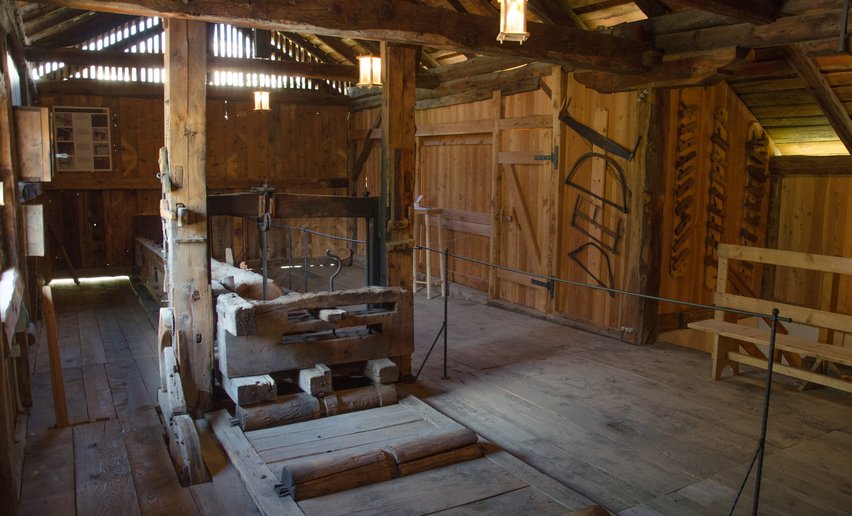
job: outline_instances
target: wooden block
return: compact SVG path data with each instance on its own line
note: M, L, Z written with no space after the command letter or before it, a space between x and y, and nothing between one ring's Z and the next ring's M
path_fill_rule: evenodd
M364 375L376 383L383 384L387 384L397 382L399 378L399 370L396 364L388 358L374 360L368 360L365 366Z
M417 460L397 465L400 476L411 475L454 464L480 458L483 456L483 451L479 443L465 447L440 453Z
M335 309L323 309L319 310L318 315L319 319L328 322L339 322L347 316L347 312L346 310L334 308Z
M298 393L290 395L279 396L274 402L252 405L247 407L237 406L236 415L240 422L241 428L246 431L288 424L317 418L321 416L319 400L307 393Z
M332 382L332 376L331 369L323 364L318 364L314 367L309 369L303 369L299 371L299 376L298 385L303 391L314 396L324 396L333 392Z
M413 440L402 442L384 447L384 451L398 464L402 464L415 461L457 449L468 447L477 443L478 438L474 432L466 428L461 428L453 431L431 434Z
M257 327L253 304L234 293L230 293L221 295L217 298L217 308L218 324L223 325L226 330L232 334L238 336L245 336L255 334Z
M172 317L173 311L169 308L160 308L159 314L158 335L158 354L160 370L160 378L161 382L160 389L167 390L167 380L168 375L165 367L163 351L166 347L171 347L172 333Z
M168 395L170 408L172 414L187 414L187 409L181 377L178 368L174 348L168 347L163 349L163 361L165 365L166 381L167 386L166 391Z
M159 404L162 416L162 421L165 433L169 434L169 425L173 415L170 402L167 391L163 389L158 389L157 396L158 394L158 404Z
M210 480L202 458L200 444L194 422L189 415L183 414L174 416L169 425L169 450L182 485L186 486L206 482Z
M235 404L242 406L265 402L275 401L277 394L277 388L274 379L268 375L262 375L231 378L223 373L222 382L223 388Z
M398 394L395 385L373 385L369 386L339 391L321 399L324 415L329 416L395 404L398 400Z
M288 464L282 468L281 479L295 500L306 499L388 480L396 476L396 469L394 461L380 450L372 450L343 458L335 457L312 459Z

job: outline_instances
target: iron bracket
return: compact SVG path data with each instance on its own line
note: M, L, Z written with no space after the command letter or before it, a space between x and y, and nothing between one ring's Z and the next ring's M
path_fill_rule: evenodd
M531 283L534 285L546 288L551 299L555 296L555 282L552 278L546 281L543 281L535 279L531 279Z
M549 154L543 154L535 155L534 158L535 161L551 161L553 164L553 169L556 170L558 169L559 157L559 147L555 145L553 153Z

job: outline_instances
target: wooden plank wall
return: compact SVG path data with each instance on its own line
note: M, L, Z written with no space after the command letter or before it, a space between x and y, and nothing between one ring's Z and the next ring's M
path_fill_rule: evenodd
M161 240L157 213L161 187L157 178L159 149L164 141L162 100L103 96L59 95L41 97L42 106L103 106L111 108L114 171L108 172L63 172L55 174L47 200L49 220L56 226L74 266L80 268L133 265L134 237L141 236ZM285 192L342 195L346 193L347 108L343 106L287 105L273 103L269 112L254 112L250 102L211 100L207 104L208 135L207 156L208 182L211 192L244 191L265 181ZM253 219L213 217L210 239L213 256L224 261L226 247L233 247L236 260L258 258L257 226ZM302 226L330 234L345 235L350 222L333 219L275 220L276 225ZM340 242L311 235L308 239L308 255L322 255L327 248L342 253ZM286 257L287 230L274 228L270 237L271 257ZM293 254L302 257L302 232L293 232ZM43 268L65 268L57 248L52 246L53 263L45 264Z
M746 170L748 159L746 143L751 134L761 134L762 130L752 114L726 84L722 83L712 87L673 90L662 96L667 114L665 142L661 165L665 168L666 185L662 229L661 277L660 296L712 305L716 274L715 260L710 251L716 246L708 244L708 238L726 243L763 246L765 242L769 201L769 180L757 184L760 193L747 194L746 189L749 176ZM757 267L753 271L741 270L737 272L754 292L760 293L762 271ZM712 152L721 157L724 170L724 186L713 179L711 172L715 166L711 156ZM756 235L756 241L743 240L744 216L757 215L757 226L750 224L745 227ZM659 314L669 314L693 309L670 303L660 303ZM689 196L693 199L686 211L691 218L685 223L684 216L675 214L676 205ZM680 233L685 241L679 245L674 243L676 227L682 223L688 228ZM712 142L714 132L722 136L729 147ZM758 201L759 209L746 213L745 203ZM723 214L721 218L709 209L711 205L717 206ZM711 224L721 222L722 232L710 228ZM710 193L712 188L722 191L724 198ZM770 140L767 150L769 156L775 153ZM684 189L679 195L674 192L679 186ZM695 158L686 160L693 151ZM720 128L719 116L724 118ZM683 176L678 180L678 170Z
M452 253L523 270L589 283L596 281L568 254L592 240L571 223L577 197L584 193L562 183L578 157L593 150L592 146L567 127L553 121L562 99L551 98L561 92L561 97L571 99L569 112L576 118L632 150L650 113L648 104L633 93L601 95L567 79L559 72L543 78L544 87L534 91L504 96L496 91L493 99L416 111L418 151L416 195L423 194L422 204L445 209L445 242ZM546 289L529 283L531 278L503 272L491 275L486 266L455 259L450 259L450 281L492 293L493 297L524 306L557 318L568 318L616 334L625 322L621 312L623 299L580 287L556 286L556 298L550 301ZM636 270L638 245L629 246L630 234L636 234L647 195L643 195L645 156L643 144L633 161L614 158L624 169L628 187L633 193L627 215L604 206L599 200L585 199L591 205L600 205L604 225L614 226L622 219L624 226L620 252L610 255L614 287L629 289ZM576 181L610 200L620 195L621 189L600 163L593 160L581 166ZM376 145L365 165L365 172L358 185L359 194L366 185L378 185L381 155ZM374 123L376 110L353 112L351 136L363 139ZM587 256L585 248L577 258L598 277L607 278L605 263L601 256ZM552 142L559 142L559 164L556 170L549 161L534 162L533 155L552 153ZM489 250L494 223L499 225L497 252L494 256ZM364 145L363 140L353 142L355 156ZM433 260L432 276L438 276L438 259ZM492 209L492 181L496 186L495 205ZM433 232L432 244L437 247L437 234ZM582 221L578 225L595 234ZM499 138L496 149L494 134Z
M852 256L852 236L849 229L852 225L852 204L849 199L849 194L852 190L852 177L846 176L786 176L781 179L781 193L777 249L781 249L835 256ZM787 268L776 268L773 297L781 302L812 307L823 306L831 283L819 273ZM837 312L852 314L852 279L847 275L841 275L837 287Z

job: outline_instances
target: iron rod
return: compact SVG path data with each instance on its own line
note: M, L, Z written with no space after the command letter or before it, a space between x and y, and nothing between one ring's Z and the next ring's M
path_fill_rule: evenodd
M449 276L448 262L449 256L449 251L446 247L443 254L444 266L444 279L443 320L443 344L444 348L443 359L443 374L442 379L448 379L448 344L448 318ZM429 272L427 271L427 281Z
M773 369L775 359L777 326L779 318L779 310L773 307L770 333L769 350L767 358L767 372L760 437L758 447L756 474L752 514L755 516L758 514L763 465L765 454L766 438L769 414Z
M307 293L308 289L308 258L307 243L308 233L303 231L303 292Z
M289 290L293 291L293 276L292 253L292 228L287 227L288 251L288 286Z
M490 263L485 261L450 253L449 256L461 260L505 271L518 273L528 276L570 285L582 287L657 301L666 302L710 310L716 310L727 313L737 314L749 317L770 317L770 314L766 314L697 303L640 293L598 285L563 279L558 277L539 274ZM438 253L444 252L419 245L415 245L414 249L425 250ZM792 322L792 318L779 317L778 322Z

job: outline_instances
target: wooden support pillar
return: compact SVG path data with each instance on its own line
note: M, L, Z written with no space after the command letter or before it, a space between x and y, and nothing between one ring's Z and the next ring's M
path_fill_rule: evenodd
M412 268L411 248L413 239L413 192L415 173L415 78L417 64L418 48L414 46L387 43L383 42L381 46L382 62L382 174L380 220L385 237L383 242L386 253L383 270L385 274L384 285L411 288Z
M413 287L411 283L413 272L412 254L413 232L413 193L415 177L416 151L415 126L415 76L418 63L419 49L414 46L381 42L382 66L382 144L381 195L378 218L382 259L380 270L383 274L382 284L389 286L399 286L409 290L404 302L413 303ZM411 374L411 355L391 357L398 366L401 375ZM413 340L413 324L401 338Z
M171 19L165 21L165 65L166 69L165 100L165 142L168 153L168 180L163 182L169 211L176 216L167 222L167 264L169 303L175 313L175 329L180 332L178 355L188 410L199 416L211 408L213 343L214 337L206 206L207 194L205 162L206 148L206 23Z
M547 256L547 275L559 277L563 257L559 251L563 236L563 220L562 213L566 188L563 183L567 173L567 166L564 154L567 149L567 133L565 129L565 125L559 118L563 105L563 100L567 95L567 74L562 71L562 66L554 65L551 77L550 94L552 109L552 148L559 149L557 156L559 160L556 165L556 169L551 175L551 183L547 207L549 224ZM546 310L547 314L554 314L556 310L556 303L558 290L565 287L557 283L554 287L554 295L549 297Z

